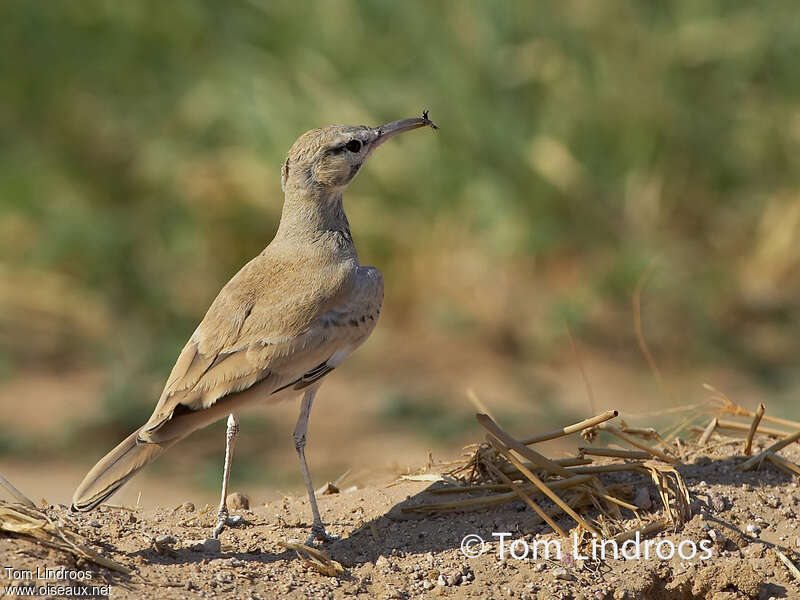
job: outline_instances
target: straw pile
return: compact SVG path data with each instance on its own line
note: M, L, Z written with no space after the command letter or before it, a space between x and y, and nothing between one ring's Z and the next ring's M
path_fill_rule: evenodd
M34 503L0 475L0 486L8 491L18 502L12 503L0 500L0 535L11 537L27 539L41 545L71 554L76 559L96 564L102 567L128 575L133 571L127 567L100 555L89 548L86 541L77 530L62 520L55 521L49 517L45 511L37 508Z
M705 427L693 426L686 430L695 436L683 442L674 431L667 442L654 428L631 428L612 410L554 431L518 439L506 432L487 414L476 414L477 419L486 431L485 442L469 447L468 458L446 474L449 485L430 489L431 493L442 496L470 493L468 498L403 507L405 513L430 514L482 509L520 499L536 513L531 524L546 523L559 537L568 535L555 520L564 514L576 523L578 535L586 534L623 542L638 533L643 537L671 528L676 531L690 516L690 494L677 467L690 458L728 445L727 457L739 452L750 457L739 464L737 468L744 471L757 468L766 460L793 476L800 476L800 466L779 455L779 450L800 439L800 423L767 415L762 403L755 412L744 409L710 386L705 386L713 394L711 408L716 414ZM578 446L573 457L551 459L534 449L538 443L571 435L578 434L590 445L603 433L623 447ZM612 475L626 472L654 482L661 506L647 512L626 500L632 496L631 485L610 482ZM769 443L764 438L780 438L757 454L751 456L755 440L762 445ZM543 495L554 505L544 509L539 503ZM748 418L750 422L720 418L729 415ZM763 426L762 422L778 425L791 430ZM630 513L637 521L635 528L630 528ZM678 427L678 431L684 430L688 422ZM630 511L626 520L623 510ZM735 437L737 431L744 437Z
M680 463L675 447L664 441L655 430L630 428L623 421L617 426L609 423L619 415L615 409L557 430L521 439L511 436L486 414L478 414L477 419L487 432L486 441L473 449L468 459L447 474L459 484L430 490L435 494L444 495L468 492L483 492L482 496L402 508L404 512L426 514L479 509L519 499L537 513L533 523L545 522L558 536L568 536L554 518L565 512L577 525L580 533L623 541L639 532L642 536L671 527L678 528L689 516L689 494L680 474L674 467ZM662 514L647 521L640 508L621 498L632 496L631 486L604 481L610 473L629 472L648 478L655 483L662 506ZM551 459L532 448L538 443L578 433L587 441L592 442L601 432L615 437L631 449L579 446L574 457ZM632 512L638 521L638 526L632 529L624 527L623 509ZM547 497L555 506L545 509L536 502L539 496ZM590 507L597 508L598 516L592 520L587 514Z

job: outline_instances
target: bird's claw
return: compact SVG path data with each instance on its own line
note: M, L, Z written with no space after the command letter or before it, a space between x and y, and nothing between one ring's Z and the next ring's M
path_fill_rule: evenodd
M217 523L213 531L212 538L217 539L226 526L232 527L237 525L242 522L243 518L241 515L228 516L227 510L219 513Z
M305 544L307 546L313 546L315 541L318 540L322 542L332 542L341 538L336 535L329 534L322 523L314 523L311 528L311 533Z

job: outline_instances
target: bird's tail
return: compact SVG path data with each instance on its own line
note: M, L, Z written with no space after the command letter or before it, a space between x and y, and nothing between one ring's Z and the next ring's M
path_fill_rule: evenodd
M157 443L147 442L139 439L139 429L129 436L99 461L89 472L74 493L72 508L78 511L90 511L106 500L143 467L156 459L171 443Z

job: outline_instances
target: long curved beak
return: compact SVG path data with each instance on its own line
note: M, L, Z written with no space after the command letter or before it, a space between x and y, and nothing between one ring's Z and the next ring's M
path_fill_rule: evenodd
M411 118L395 121L376 127L374 130L376 137L371 145L370 152L386 141L399 134L422 127L428 126L434 129L438 129L437 125L429 119L427 111L423 111L423 116L420 118Z

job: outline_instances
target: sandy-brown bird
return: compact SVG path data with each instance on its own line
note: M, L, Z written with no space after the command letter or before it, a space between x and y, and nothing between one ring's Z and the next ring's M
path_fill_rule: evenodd
M252 402L273 402L302 393L302 405L293 436L314 516L309 542L330 539L321 520L304 454L308 417L320 382L371 334L378 320L383 300L383 277L377 269L360 265L342 202L342 193L378 145L398 134L425 126L436 128L424 112L422 118L404 119L376 127L335 125L306 132L296 141L282 167L281 181L285 196L280 223L272 243L241 269L222 289L178 357L151 418L104 457L88 473L73 495L73 509L87 512L106 500L138 471L179 440L229 414L221 499L215 538L229 522L226 501L232 454L238 431L237 412Z

